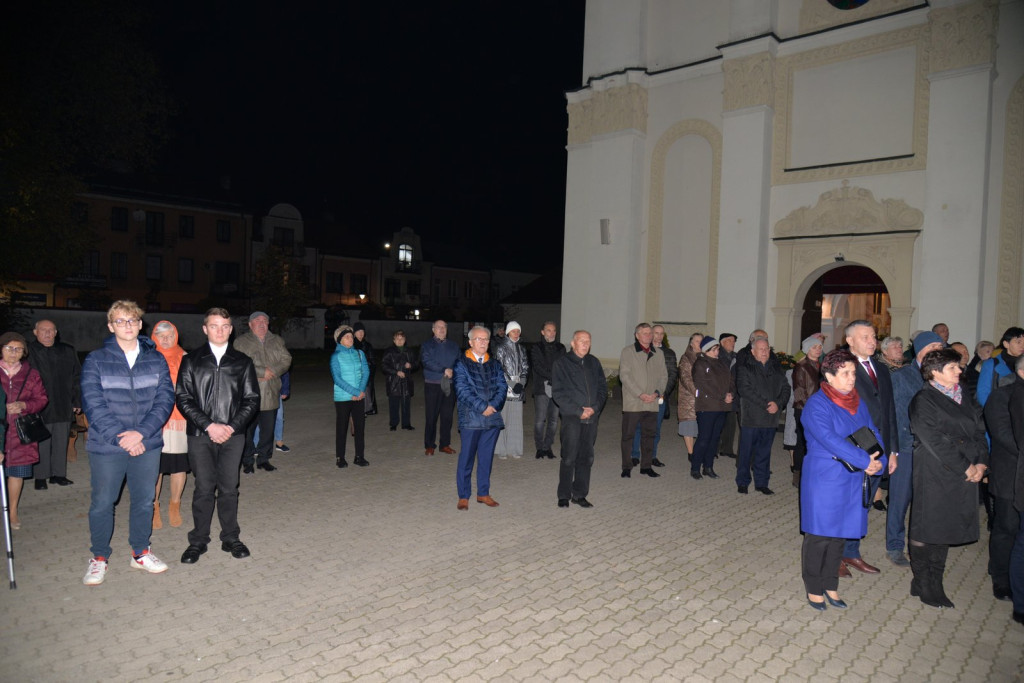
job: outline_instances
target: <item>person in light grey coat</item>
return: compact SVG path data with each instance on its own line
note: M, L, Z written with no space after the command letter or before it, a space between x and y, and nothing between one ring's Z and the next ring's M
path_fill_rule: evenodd
M524 392L529 376L529 364L527 348L520 343L521 327L516 321L510 321L505 328L505 338L495 344L495 357L503 370L507 387L506 399L502 412L502 419L506 428L499 435L494 451L499 459L505 459L509 456L519 459L523 453L523 408Z

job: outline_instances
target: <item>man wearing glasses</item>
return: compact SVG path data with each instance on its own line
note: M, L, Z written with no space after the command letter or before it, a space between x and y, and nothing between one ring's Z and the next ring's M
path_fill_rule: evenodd
M88 355L82 368L81 391L83 408L90 423L90 434L87 447L91 473L92 494L89 516L92 558L82 583L89 586L103 584L111 551L110 544L114 527L114 508L126 477L130 496L129 541L132 551L130 567L153 573L163 573L168 567L150 551L155 487L163 442L162 430L174 406L174 391L166 361L149 338L140 335L142 310L134 301L119 300L108 310L108 329L112 334L101 347Z

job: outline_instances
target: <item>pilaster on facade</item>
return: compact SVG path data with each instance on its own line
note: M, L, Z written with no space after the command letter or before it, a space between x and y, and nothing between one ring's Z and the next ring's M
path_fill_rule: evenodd
M975 67L994 64L995 58L998 17L998 3L994 0L970 0L961 4L933 8L929 14L931 67L931 75L959 71Z
M569 146L584 144L600 137L624 131L631 131L646 134L648 114L648 94L642 71L631 70L592 81L588 88L567 95L567 111L569 116L568 139Z

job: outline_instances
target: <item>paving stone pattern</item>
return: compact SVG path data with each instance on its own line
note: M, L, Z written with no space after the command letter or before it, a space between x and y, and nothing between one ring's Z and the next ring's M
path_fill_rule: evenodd
M492 509L471 500L469 512L457 512L453 455L423 456L422 383L413 404L415 431L389 432L382 377L377 388L382 413L367 419L368 468L334 466L331 385L326 367L295 370L284 430L291 453L273 455L278 472L242 475L239 522L253 557L236 561L215 540L196 566L179 564L191 518L177 530L167 525L164 487L164 528L153 533L152 548L171 568L160 576L129 570L126 489L118 509L110 569L102 587L81 585L88 560L89 469L85 451L68 469L75 486L38 492L26 485L22 507L23 528L14 535L18 590L0 590L0 681L188 680L193 681L874 681L1014 681L1024 672L1024 629L1011 621L1011 604L994 600L987 574L987 531L979 544L951 549L946 585L956 610L935 610L908 596L910 570L895 568L884 559L884 514L873 511L862 553L883 572L841 580L841 594L852 606L819 614L806 606L799 565L798 505L779 437L773 455L775 497L736 494L734 460L718 460L719 481L690 479L681 440L667 421L659 457L667 463L659 478L619 478L620 401L611 401L601 422L591 495L594 509L556 508L558 460L535 460L532 448L532 401L526 405L527 453L521 460L495 460L491 491L501 507ZM191 502L191 478L182 510Z

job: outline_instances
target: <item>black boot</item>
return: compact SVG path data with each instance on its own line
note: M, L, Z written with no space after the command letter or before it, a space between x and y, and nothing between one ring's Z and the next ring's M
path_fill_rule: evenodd
M944 592L943 579L948 553L948 545L932 545L929 557L929 563L934 591L934 597L943 607L950 608L955 608L954 604Z
M910 591L911 596L919 597L923 604L941 609L942 605L935 595L930 565L931 555L933 546L910 543L909 547L911 567L913 575Z

